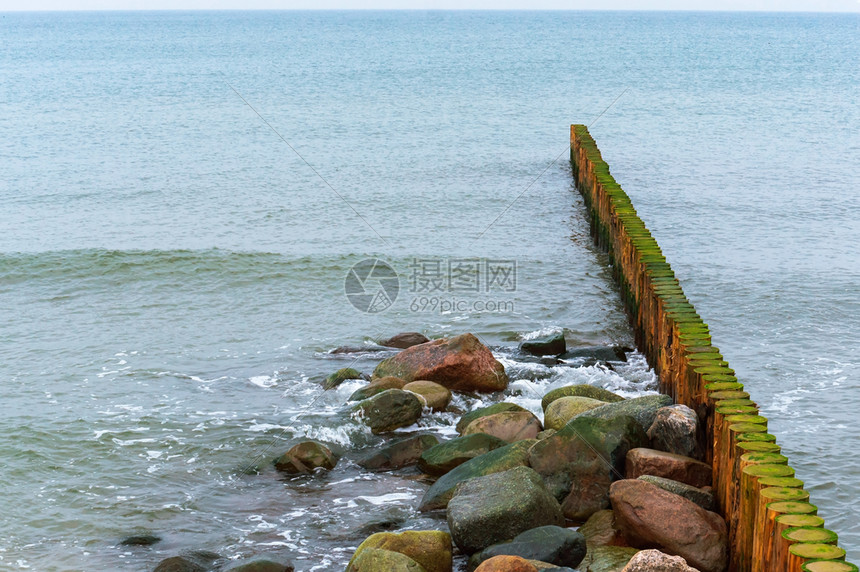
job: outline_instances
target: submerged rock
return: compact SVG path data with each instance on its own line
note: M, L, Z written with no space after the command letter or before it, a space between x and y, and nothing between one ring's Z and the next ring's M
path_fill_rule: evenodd
M473 556L469 561L470 565L476 565L490 558L500 555L514 555L530 560L535 560L556 566L577 567L586 554L586 538L581 534L574 530L553 525L548 525L531 529L521 533L508 542L504 542L492 545Z
M358 389L349 396L348 401L359 401L367 399L388 389L403 389L405 382L401 379L394 377L384 377L373 381L367 385Z
M480 408L463 415L456 425L456 429L460 434L474 421L482 417L499 413L513 411L527 411L526 409L516 404L508 402L500 402L486 407Z
M322 444L312 441L307 441L297 444L274 461L275 468L279 471L291 474L305 474L310 473L319 468L330 470L335 467L337 460L332 451Z
M605 405L606 402L586 397L574 396L562 397L551 402L545 411L544 422L546 428L558 430L574 417L586 411Z
M416 394L398 389L389 389L360 402L354 408L375 435L414 424L421 416L423 406Z
M594 399L607 403L623 402L624 398L605 389L595 386L584 384L578 384L558 388L550 391L543 397L541 404L544 412L552 402L563 397L582 397Z
M556 356L564 353L566 349L565 339L562 331L551 335L536 338L531 340L523 341L519 346L522 351L538 356L544 356L551 355Z
M398 552L374 548L366 548L352 560L346 568L346 572L426 572L422 566L407 556Z
M485 433L496 437L510 443L527 439L535 439L543 429L538 418L528 411L508 411L480 417L468 425L462 433L463 436L480 433Z
M170 557L163 560L155 568L154 572L205 572L212 568L213 564L220 559L220 555L206 551L192 551L181 555Z
M410 558L420 565L426 572L451 572L453 563L452 558L452 542L450 533L439 531L408 531L400 533L385 532L372 535L359 546L350 562L350 566L357 560L362 552L368 549L380 549L400 553Z
M493 436L483 433L477 433L453 439L439 444L423 452L418 462L418 467L422 472L432 475L439 476L448 472L469 460L491 451L507 445L505 441Z
M647 432L653 448L702 460L702 451L699 440L699 418L691 408L681 404L675 404L658 409L654 421Z
M514 537L530 529L546 525L562 526L564 522L560 506L548 491L539 475L529 467L521 466L509 470L471 479L458 486L447 507L447 521L455 544L465 553L472 554L489 546Z
M120 546L150 546L161 541L161 537L146 534L144 535L136 535L127 537L120 542Z
M568 351L560 356L560 359L569 360L584 358L584 359L598 362L603 361L614 361L627 362L626 353L632 351L632 349L620 346L613 346L611 347L584 347L578 348Z
M427 337L420 333L416 332L404 332L387 339L378 342L383 346L401 349L406 349L413 346L422 344L430 341Z
M382 361L376 368L373 375L375 378L389 376L399 377L407 382L418 380L429 380L440 384L454 391L465 391L492 392L504 390L508 383L508 378L501 363L494 359L491 351L472 334L465 334L448 339L441 339L411 347L390 358Z
M434 411L444 411L452 399L452 395L451 391L441 385L431 381L423 380L417 380L404 385L402 389L412 392L420 396L426 406Z
M647 448L634 448L627 453L626 470L626 477L631 480L643 475L652 475L681 482L696 487L710 486L712 482L712 470L711 466L692 458Z
M364 379L364 376L357 370L353 368L342 368L328 376L323 383L323 390L329 390L335 388L345 381L351 379Z
M227 572L294 572L295 568L291 563L282 563L264 559L259 559L244 563L238 564L228 569Z
M363 457L357 461L358 466L371 470L392 470L415 464L424 452L439 444L438 438L432 435L424 434L397 441Z

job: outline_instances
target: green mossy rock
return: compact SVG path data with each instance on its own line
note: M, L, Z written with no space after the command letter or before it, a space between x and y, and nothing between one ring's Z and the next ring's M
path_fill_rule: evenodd
M323 389L327 390L335 388L348 379L364 379L364 376L358 370L351 368L342 368L328 376L323 383Z
M477 433L468 436L456 438L439 444L423 452L418 461L418 467L422 472L436 476L441 476L469 460L499 448L506 446L506 442L496 437L482 433Z
M426 434L411 437L394 442L357 460L357 465L370 470L388 470L397 469L415 464L423 453L439 444L438 438L432 435Z
M551 402L563 397L584 397L594 399L608 403L623 402L624 398L602 388L585 384L580 384L562 387L552 390L542 397L542 409L545 411Z
M472 556L469 561L470 568L478 566L481 562L498 555L513 555L558 567L564 566L572 568L576 568L583 559L586 553L586 539L581 533L572 529L550 525L530 529L517 535L513 540L492 545Z
M373 548L366 548L354 557L346 568L346 572L426 572L422 566L407 556L398 552Z
M611 546L599 546L595 547L589 546L587 554L577 569L581 572L621 572L630 560L639 551L634 548Z
M368 426L374 434L378 434L391 431L414 424L421 416L423 405L419 398L413 393L397 389L388 389L357 404L354 409Z
M369 398L388 389L403 389L405 382L401 379L394 377L385 377L373 381L367 385L357 390L350 395L348 401L361 401Z
M574 396L567 396L552 401L546 409L544 416L544 426L549 429L559 430L571 419L579 414L592 409L606 405L606 402L586 397Z
M461 434L470 423L481 417L503 412L516 411L527 411L526 409L514 403L502 402L486 407L477 409L466 414L460 419L456 425L456 430Z
M427 572L451 572L453 564L452 555L452 542L450 533L439 531L408 531L400 533L384 532L374 534L369 537L359 546L350 562L350 566L358 559L362 552L368 549L379 549L403 554L417 563Z
M402 389L413 392L421 397L427 407L434 411L444 411L452 399L452 395L451 391L441 385L431 381L423 380L417 380L404 385Z
M585 412L579 415L575 419L586 417L604 419L611 419L621 416L630 416L638 422L644 431L648 431L655 419L659 408L673 404L670 396L660 394L628 399L618 402L605 405Z

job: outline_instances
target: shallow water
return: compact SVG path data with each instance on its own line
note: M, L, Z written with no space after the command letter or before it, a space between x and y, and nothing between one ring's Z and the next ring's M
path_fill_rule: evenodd
M371 525L444 526L412 509L426 485L400 475L366 474L349 460L380 441L340 412L351 386L322 394L317 381L352 360L324 353L339 345L358 345L408 329L436 336L473 331L503 358L526 334L565 327L570 345L631 344L630 334L603 256L592 247L565 153L570 122L593 123L592 132L611 167L666 253L724 355L752 393L851 560L858 560L858 467L850 454L858 375L858 188L860 159L857 16L664 13L236 13L1 14L0 19L0 201L0 373L5 411L0 421L0 454L6 461L0 488L0 569L151 569L159 559L186 549L214 550L228 558L265 553L295 558L300 570L338 570ZM592 368L541 371L507 361L512 377L540 380L514 383L508 396L533 408L545 388L581 380L638 393L653 383L643 363L634 361L621 375ZM420 262L516 262L516 288L422 290L411 281ZM349 267L370 256L386 260L401 276L397 301L383 314L360 313L347 301L343 285ZM329 476L283 480L266 463L305 435L339 446L346 459ZM117 549L121 537L147 530L165 537L155 548ZM235 88L325 179L325 184L229 87ZM454 418L436 414L425 420L444 435ZM423 300L466 304L443 313ZM505 310L473 312L473 304L490 302ZM354 364L368 372L374 365L369 357Z

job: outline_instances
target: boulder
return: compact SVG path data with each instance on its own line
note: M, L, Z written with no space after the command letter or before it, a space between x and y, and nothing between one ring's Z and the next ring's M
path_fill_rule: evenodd
M536 441L532 440L526 440L513 443L489 452L465 462L439 478L425 493L419 506L419 511L427 511L445 508L454 493L454 489L462 482L474 478L501 472L517 467L528 465L529 450Z
M370 470L392 470L415 464L423 453L429 449L439 444L438 438L432 435L427 434L415 436L392 443L379 450L365 456L357 461L357 465Z
M396 376L408 382L419 380L428 380L436 382L454 391L471 392L492 392L504 390L508 384L508 378L501 363L494 359L491 351L472 334L465 334L448 339L440 339L408 348L396 355L381 362L375 369L373 377Z
M363 387L358 389L351 394L347 401L360 401L371 397L388 389L403 389L405 385L404 380L394 377L383 377L375 380Z
M578 530L585 538L589 546L628 546L620 532L615 525L615 519L613 511L607 509L595 512L588 519Z
M221 557L217 554L206 551L192 551L183 555L170 557L163 560L155 568L154 572L205 572L211 569L213 564Z
M645 431L653 424L658 409L672 403L672 398L666 395L650 395L637 398L626 399L622 401L605 405L582 413L578 417L584 416L597 418L608 419L623 415L633 417Z
M464 430L462 434L464 436L472 434L485 433L499 438L510 443L526 439L535 439L543 429L539 420L535 415L528 411L509 411L481 417L470 423Z
M562 397L551 402L545 411L544 418L544 424L547 428L557 430L562 428L569 420L583 412L605 405L606 402L586 397L572 396Z
M463 415L456 425L456 429L461 435L468 425L474 421L482 417L492 415L497 413L515 411L527 411L526 409L516 404L507 402L500 402L486 407L480 408Z
M622 571L623 572L700 572L688 565L684 558L677 556L671 556L657 550L651 549L641 551L634 555Z
M349 379L364 379L363 375L358 370L351 368L343 368L329 375L323 382L323 390L329 390L338 387L340 384Z
M366 548L354 557L346 568L346 572L426 572L422 566L407 556L398 552L374 548Z
M520 349L525 352L538 356L542 356L551 355L556 356L564 353L566 349L566 345L563 331L557 333L525 341L520 344Z
M387 339L379 342L382 346L405 349L431 341L427 337L420 333L416 332L404 332Z
M305 474L310 473L319 468L330 470L334 468L338 461L330 449L323 445L314 441L305 441L294 446L288 451L275 460L275 468L279 471L291 474Z
M542 409L546 410L550 403L562 397L585 397L608 403L623 402L624 398L600 387L584 384L580 384L561 387L550 391L542 399Z
M451 400L452 396L451 391L441 385L431 381L423 380L419 380L408 383L401 388L412 392L420 396L427 407L434 411L442 411L446 409Z
M476 433L464 437L460 437L438 444L423 452L418 461L418 469L430 475L439 476L448 472L467 461L501 447L506 446L506 442L496 437L482 433Z
M447 521L454 542L463 553L472 554L489 546L515 537L522 532L541 526L550 525L563 526L564 520L559 504L547 490L540 476L529 467L521 466L509 470L471 479L458 485L447 507Z
M389 389L358 403L354 409L375 434L383 433L414 424L420 418L423 406L419 398L413 393L397 389Z
M727 564L727 527L722 517L714 512L707 511L690 501L642 480L634 479L614 482L610 490L610 497L616 519L616 525L632 546L643 548L659 547L665 553L683 557L689 564L703 572L723 572Z
M628 547L608 546L589 546L586 556L579 567L579 572L621 572L628 562L638 551L637 549Z
M643 475L651 475L673 480L695 487L711 486L712 482L712 466L692 458L647 448L634 448L627 453L626 470L626 478L635 479Z
M595 512L609 507L608 498L609 486L612 481L623 477L624 463L628 451L647 443L647 437L639 424L632 417L620 416L609 419L592 418L581 415L572 420L552 436L537 442L529 452L529 465L542 476L550 492L561 502L566 517L576 520L585 520Z
M637 478L655 485L665 490L681 496L695 503L704 509L711 511L715 510L715 506L714 497L711 491L691 486L681 482L651 475L642 475Z
M244 563L241 563L229 568L226 572L294 572L295 568L290 562L286 564L264 559L259 559Z
M566 566L575 569L586 555L586 538L581 534L574 530L553 525L549 525L531 529L519 534L511 541L492 545L473 556L469 562L470 566L475 565L495 556L502 555L513 555L554 566Z
M361 543L350 562L350 566L365 549L380 549L400 553L410 558L416 562L427 572L451 572L453 564L452 557L452 542L450 533L439 531L406 531L401 533L385 532L374 534Z
M695 412L685 405L675 404L658 409L654 421L647 432L653 448L664 451L694 458L699 460L703 458L699 435L699 419Z
M483 562L474 572L538 572L538 568L527 560L517 556L509 556L504 555L494 557Z

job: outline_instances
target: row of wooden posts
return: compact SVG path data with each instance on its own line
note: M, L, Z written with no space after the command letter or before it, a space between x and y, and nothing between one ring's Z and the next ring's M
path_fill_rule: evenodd
M592 234L596 243L610 254L614 274L633 325L637 344L660 378L660 390L696 411L705 426L707 460L713 467L715 497L729 526L730 572L858 572L858 567L845 561L845 551L837 545L837 534L827 529L799 479L767 427L767 421L711 340L709 329L686 296L657 243L636 213L629 197L616 182L586 126L571 125L571 161L576 184L590 212Z

